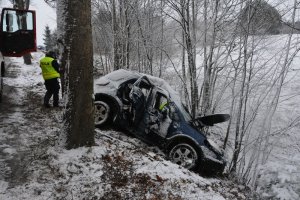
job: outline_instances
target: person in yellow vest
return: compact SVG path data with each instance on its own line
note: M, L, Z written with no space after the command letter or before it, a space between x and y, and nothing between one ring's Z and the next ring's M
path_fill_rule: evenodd
M60 78L59 67L60 67L56 59L55 52L51 51L50 51L46 53L45 57L40 60L40 66L42 70L42 74L43 78L45 81L46 92L44 98L44 105L47 109L51 107L49 103L49 102L52 96L53 96L53 107L59 107L59 96L60 84L59 86L58 78Z

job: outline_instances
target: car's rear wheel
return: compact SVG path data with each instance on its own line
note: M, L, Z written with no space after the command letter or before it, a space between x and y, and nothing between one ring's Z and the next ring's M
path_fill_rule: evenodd
M198 149L194 147L195 146L187 142L178 143L180 142L177 143L173 143L173 144L169 146L168 151L168 157L172 162L177 164L190 170L193 170L197 168L200 162L201 155L200 154Z
M5 65L3 61L1 64L1 77L4 77L5 75Z
M94 114L94 118L95 126L99 127L103 127L109 125L111 123L112 119L112 115L113 115L111 106L107 103L103 101L95 101L94 104L94 109L95 107Z
M3 88L3 80L1 76L0 78L0 104L2 102Z

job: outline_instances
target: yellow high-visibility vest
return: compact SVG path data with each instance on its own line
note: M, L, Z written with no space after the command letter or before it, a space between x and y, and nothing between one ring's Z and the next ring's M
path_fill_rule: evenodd
M168 103L169 102L163 102L159 107L159 111L162 111L164 108Z
M55 69L52 65L52 62L54 59L50 57L45 57L40 60L40 66L42 70L42 74L45 81L46 80L55 78L59 78L60 76L60 75Z

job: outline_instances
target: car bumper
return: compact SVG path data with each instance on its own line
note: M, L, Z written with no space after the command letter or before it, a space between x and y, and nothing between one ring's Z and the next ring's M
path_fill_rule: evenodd
M226 162L222 160L218 160L213 158L204 158L201 160L200 167L200 171L204 173L205 174L209 175L211 174L218 175L222 174L225 168L226 164Z
M201 171L206 173L204 174L222 174L226 165L226 162L221 155L205 146L201 146L202 152L202 157L199 168L200 170Z

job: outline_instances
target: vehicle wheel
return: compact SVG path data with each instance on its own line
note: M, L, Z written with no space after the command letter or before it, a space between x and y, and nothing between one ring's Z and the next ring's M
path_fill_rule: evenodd
M0 104L2 102L3 88L3 80L1 76L0 78Z
M194 147L195 146L188 143L189 142L186 142L182 143L175 143L172 145L170 145L168 153L168 157L172 162L177 164L190 170L193 170L197 168L200 161L201 156L198 149Z
M3 61L1 64L1 77L4 77L5 75L5 65Z
M109 125L111 123L112 119L112 114L113 116L112 110L108 103L107 103L103 101L95 101L94 106L95 109L94 114L94 118L95 126L99 127L103 127Z
M3 91L2 84L0 87L0 104L2 101L2 97ZM1 80L0 79L0 81L1 81Z

